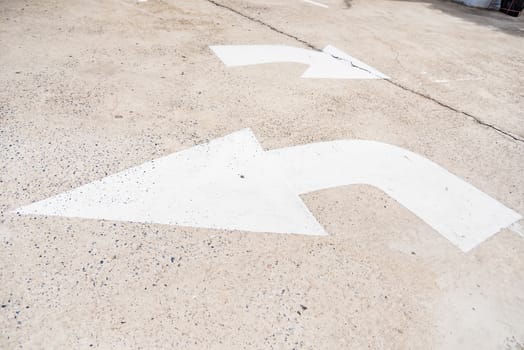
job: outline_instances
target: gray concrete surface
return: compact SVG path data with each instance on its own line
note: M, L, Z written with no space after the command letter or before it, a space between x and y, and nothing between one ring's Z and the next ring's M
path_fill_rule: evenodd
M0 348L60 349L64 348L141 349L524 349L524 238L507 229L465 254L381 191L367 186L341 187L303 195L305 203L331 236L323 237L266 234L94 220L14 215L11 210L156 158L250 126L265 149L346 138L370 139L399 145L433 160L516 211L524 214L524 63L524 20L447 2L431 1L353 1L323 0L328 10L297 0L156 1L1 1L0 11ZM334 45L391 77L391 81L299 79L305 66L290 63L226 68L207 46L219 44L284 44L302 47L307 43L316 47Z

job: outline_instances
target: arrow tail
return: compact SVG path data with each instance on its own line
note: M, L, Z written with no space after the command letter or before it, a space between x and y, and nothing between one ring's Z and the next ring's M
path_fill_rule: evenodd
M302 76L304 78L345 79L382 79L387 77L373 68L339 50L332 46L328 46L322 51L318 51L293 47L282 45L220 45L218 46L210 46L211 50L215 53L226 66L231 67L282 62L289 62L305 64L309 66Z
M340 141L312 144L269 151L268 156L279 163L285 177L294 179L295 192L299 194L332 187L355 184L366 184L379 188L415 214L454 244L464 251L468 251L502 229L521 219L520 215L428 159L398 147L377 142L356 140L352 141Z

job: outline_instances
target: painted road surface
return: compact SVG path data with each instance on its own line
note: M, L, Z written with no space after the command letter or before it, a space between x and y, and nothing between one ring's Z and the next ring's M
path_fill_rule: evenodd
M330 7L326 5L319 2L314 1L310 0L301 0L303 1L310 4L320 7L324 8L328 8Z
M255 0L173 0L45 1L32 2L2 1L0 5L0 349L435 349L439 350L520 349L524 346L524 240L522 233L524 206L524 129L518 57L524 57L521 19L441 1L320 1L327 9L303 1Z
M16 213L113 220L247 231L323 235L327 234L300 199L298 195L327 188L355 184L368 184L378 188L403 205L464 251L468 251L500 230L520 220L521 216L429 160L401 148L373 141L345 140L304 145L264 152L251 130L246 129L178 153L154 160L53 197L17 209Z
M388 77L358 60L348 55L335 47L328 45L321 51L300 48L281 45L221 45L217 46L210 46L211 50L217 55L226 66L232 67L280 62L290 62L306 64L310 67L300 76L304 78L345 79L387 79Z

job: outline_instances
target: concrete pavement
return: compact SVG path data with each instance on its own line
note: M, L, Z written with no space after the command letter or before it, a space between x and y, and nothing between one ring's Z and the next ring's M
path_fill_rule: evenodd
M0 4L0 342L2 348L354 349L522 349L524 345L524 238L514 229L505 228L467 253L459 249L422 220L376 187L363 185L343 186L304 194L300 198L330 236L283 235L94 219L18 215L11 210L64 192L124 170L249 127L265 150L340 139L367 139L398 146L428 158L516 212L524 215L524 111L523 93L524 21L498 13L466 8L446 1L359 1L318 0L328 8L297 0L146 1L54 1L38 2L9 1ZM286 45L310 50L332 45L387 75L391 80L300 79L306 66L289 62L226 68L209 45Z

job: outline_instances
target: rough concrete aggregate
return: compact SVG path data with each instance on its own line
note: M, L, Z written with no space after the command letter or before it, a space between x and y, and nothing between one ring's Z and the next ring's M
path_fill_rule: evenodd
M401 146L428 157L518 212L524 214L524 145L455 111L383 81L344 81L299 79L303 66L288 63L226 69L207 46L221 44L310 44L320 48L330 43L391 76L397 82L521 138L524 134L522 78L519 73L524 67L523 22L497 13L469 9L447 2L373 1L331 1L327 12L300 2L220 0L222 4L246 15L249 19L205 1L73 1L51 0L42 2L14 1L0 3L0 342L0 348L271 349L522 349L524 342L524 239L506 229L465 255L403 207L377 189L366 186L343 187L310 193L301 198L331 236L305 237L53 217L18 216L10 210L148 161L250 126L265 149L339 139L371 139ZM267 23L287 36L257 22Z

